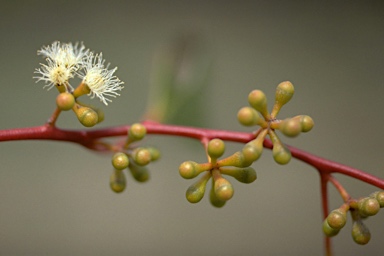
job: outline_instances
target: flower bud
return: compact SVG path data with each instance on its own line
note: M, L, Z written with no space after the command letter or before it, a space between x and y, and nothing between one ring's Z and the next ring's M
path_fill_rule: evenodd
M134 179L139 182L146 182L149 178L149 173L146 167L136 165L132 163L130 163L128 167Z
M302 131L301 119L289 118L282 121L279 126L279 130L285 135L289 137L295 137L300 134L301 130Z
M134 162L140 166L144 166L150 163L151 159L151 152L146 148L140 147L135 149L132 155Z
M129 128L128 136L131 141L137 141L143 139L146 134L146 127L143 125L139 123L134 123L136 124L131 125L130 130Z
M88 107L82 107L78 108L77 107L73 108L78 119L83 126L87 127L91 127L97 124L98 122L98 116L96 112L92 109Z
M267 108L267 99L264 93L260 90L253 90L248 96L248 101L251 106L255 109L261 113L265 120L269 120L270 118Z
M314 122L312 118L311 117L306 115L302 115L301 117L300 115L301 123L302 132L306 132L310 131L313 127L314 126Z
M211 168L211 164L207 163L208 164L199 164L195 162L191 161L184 161L179 167L179 172L182 177L186 179L191 179L199 175L201 172L209 170Z
M151 161L155 161L159 159L160 157L160 152L157 148L151 147L146 148L150 151L151 157Z
M212 175L208 172L200 179L189 187L186 192L186 196L187 200L191 203L196 203L200 201L203 197L205 192L206 185L211 176Z
M256 110L250 107L242 107L238 112L237 116L238 120L242 125L247 126L251 126L258 125L264 127L262 128L266 128L268 125L267 123L260 115Z
M358 207L359 213L362 217L366 217L376 215L380 209L380 205L378 201L374 198L368 197L361 199L358 202Z
M211 158L216 159L222 156L225 150L225 143L220 139L213 139L208 142L207 152L208 154Z
M323 224L322 228L324 233L327 237L331 237L335 236L339 233L340 229L335 229L331 227L330 226L327 221L326 218L323 222Z
M340 209L335 209L330 213L326 219L327 222L330 227L334 229L338 230L344 227L347 219L346 212Z
M113 191L117 193L121 193L126 187L126 179L124 174L123 171L114 169L110 177L110 186Z
M213 171L212 169L212 175L214 182L214 191L216 196L219 200L226 201L232 198L234 191L232 186L230 182L221 176L220 172L218 169L214 169Z
M256 180L257 177L256 172L253 168L249 167L244 168L230 167L221 167L220 170L221 173L227 175L229 175L233 177L239 181L246 184L251 183Z
M277 86L275 96L275 103L272 110L271 115L272 118L276 117L282 106L286 104L292 97L294 93L294 88L291 82L287 81L283 82L282 82Z
M270 130L268 134L269 134L270 137L273 144L273 150L272 148L273 157L275 161L276 162L283 165L283 164L287 164L291 159L291 154L288 148L285 147L281 142L274 131Z
M245 159L244 154L241 152L236 152L233 154L223 159L221 159L217 161L217 165L218 167L227 166L243 167L247 167L251 165L252 163L253 162L248 159Z
M223 207L226 203L226 202L227 201L223 200L218 199L218 198L215 193L213 184L212 183L212 187L210 191L210 203L215 207L219 208Z
M380 208L383 208L384 206L384 191L378 191L374 193L369 196L374 198L379 202Z
M67 111L73 108L74 104L75 104L75 100L74 96L70 93L66 92L63 92L58 95L56 99L56 103L58 108L63 111Z
M370 239L371 235L369 230L360 219L355 221L354 220L352 227L352 237L353 239L357 244L364 245L368 243Z
M119 152L117 153L115 153L112 158L112 164L114 168L118 170L122 170L128 167L129 163L129 161L128 157L125 153Z

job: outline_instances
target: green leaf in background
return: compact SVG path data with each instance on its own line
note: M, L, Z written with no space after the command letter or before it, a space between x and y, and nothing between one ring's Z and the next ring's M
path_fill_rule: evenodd
M204 108L207 107L205 102L206 93L212 73L212 56L208 53L207 44L200 34L192 33L185 33L180 35L170 43L160 48L154 56L147 110L145 118L161 122L185 125L204 126Z

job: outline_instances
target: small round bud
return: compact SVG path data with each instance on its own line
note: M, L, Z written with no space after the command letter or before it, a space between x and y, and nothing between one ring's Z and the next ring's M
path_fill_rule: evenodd
M363 217L372 216L377 214L380 209L380 205L378 201L374 198L369 197L358 200L358 204L359 214Z
M283 165L289 163L289 162L291 159L292 158L291 153L285 146L281 145L274 145L273 148L273 157L276 163Z
M67 92L63 92L58 95L56 99L56 103L58 108L63 111L67 111L72 109L75 103L75 99L73 95L72 94Z
M131 140L135 141L143 139L146 134L146 127L143 125L139 123L138 123L131 125L131 126L129 130L128 135Z
M149 173L146 167L140 166L130 163L128 167L134 179L139 182L146 182L148 179L149 181Z
M339 209L336 209L331 212L326 219L330 227L337 230L342 228L345 226L347 218L346 213L346 212Z
M210 173L205 174L200 180L193 184L188 188L186 192L186 196L187 200L191 203L196 203L200 201L203 197L205 193L205 191L206 185L211 175L210 174Z
M211 139L213 140L209 141L207 149L207 152L210 157L216 159L222 156L225 150L225 143L220 139Z
M214 181L214 190L216 197L220 200L226 201L232 198L234 191L232 186L230 182L221 176L220 172L218 169L214 169L212 172L213 177Z
M302 132L302 127L300 121L300 120L293 118L288 118L290 119L286 119L281 122L279 129L283 134L289 137L295 137L300 134L301 130Z
M124 174L122 171L114 169L110 177L110 186L113 191L117 193L121 193L126 187L126 179Z
M92 109L87 107L81 107L75 110L75 112L78 119L83 126L88 127L92 127L98 123L98 116L96 112Z
M191 161L184 161L179 167L179 172L182 177L186 179L191 179L199 175L201 172L209 170L211 167L211 165L209 164L199 164L195 162Z
M150 147L146 148L150 151L151 157L151 161L155 161L159 159L160 157L160 151L157 149L153 147Z
M369 196L374 198L379 202L380 208L383 208L384 206L384 191L378 191L374 193Z
M277 86L275 96L275 103L273 107L273 109L271 113L271 117L276 117L282 106L286 104L292 97L294 93L294 88L291 82L287 81L283 82L282 82Z
M248 166L250 165L260 157L262 153L262 148L254 146L253 144L248 143L243 147L242 152L242 153L244 157L244 161Z
M128 157L125 153L119 152L117 153L115 153L112 158L112 164L114 168L118 170L122 170L128 167L129 163L129 161Z
M331 237L335 236L339 233L340 229L335 229L329 226L329 225L326 219L323 221L323 225L322 227L323 231L326 236Z
M264 119L269 120L269 114L267 108L267 99L264 93L260 90L253 90L248 96L248 101L251 106L255 109L261 113L264 118Z
M141 148L136 148L133 153L133 158L134 162L140 166L144 166L148 164L151 160L151 153L148 149L139 147Z
M304 115L302 116L301 117L301 124L302 132L306 132L310 131L313 127L314 126L314 122L312 118L310 116Z
M370 240L371 236L369 229L367 228L361 220L356 220L358 221L354 221L352 227L352 237L354 241L358 244L363 245L367 244Z
M226 203L226 202L227 201L223 200L218 199L218 198L215 193L213 185L210 191L210 203L215 207L219 208L223 207Z
M256 110L250 107L243 107L238 111L237 118L240 123L245 126L249 126L260 125L264 127L268 125L267 124L259 114Z
M256 172L253 168L249 167L244 168L230 167L221 167L219 171L223 174L229 175L233 177L239 181L243 183L249 184L256 180L257 177Z

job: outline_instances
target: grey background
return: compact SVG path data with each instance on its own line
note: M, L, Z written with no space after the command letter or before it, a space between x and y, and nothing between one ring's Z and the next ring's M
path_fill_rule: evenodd
M102 51L107 60L119 68L117 74L125 83L124 94L104 109L107 120L99 127L137 122L145 109L153 55L160 46L166 44L180 32L198 30L208 42L207 46L213 57L213 74L206 92L204 109L205 127L249 131L235 122L238 108L247 105L246 96L254 88L263 89L271 100L278 82L289 80L295 84L296 93L291 102L281 111L280 118L303 113L311 115L317 124L312 131L293 140L284 138L285 142L317 154L367 171L384 178L382 129L383 125L384 61L384 6L382 1L340 1L336 4L307 1L70 1L0 1L0 129L41 125L53 113L56 90L46 91L31 78L42 59L35 54L38 49L57 40L65 42L83 41L86 46L97 52ZM318 173L309 166L295 160L285 167L275 164L268 150L254 166L258 173L258 180L250 186L234 181L235 195L222 210L213 208L205 197L198 205L190 205L185 198L185 190L194 181L181 179L177 166L184 160L204 161L204 154L197 141L167 137L151 136L146 142L162 149L163 159L151 166L151 180L146 184L138 184L129 176L127 190L119 196L110 191L108 182L111 169L109 156L96 154L73 144L43 141L6 142L0 144L0 255L283 255L323 255ZM382 250L384 214L380 213L366 222L373 236L367 246L355 245L350 236L351 220L334 240L336 255L379 255ZM338 176L353 197L365 196L377 189L348 178ZM81 128L71 113L64 113L57 125L67 128ZM331 188L331 209L338 207L342 202L338 194ZM227 154L239 149L241 144L229 144Z

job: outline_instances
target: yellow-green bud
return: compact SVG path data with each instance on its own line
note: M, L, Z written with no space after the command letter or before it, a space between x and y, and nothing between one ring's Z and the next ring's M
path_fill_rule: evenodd
M330 213L326 219L326 220L331 228L336 229L340 229L344 227L347 219L346 212L340 209L335 209Z
M270 130L268 134L269 134L270 137L273 144L273 148L272 151L274 160L279 164L287 164L291 159L291 153L288 148L283 145L279 139L274 131Z
M186 196L187 200L191 203L196 203L200 201L203 197L205 192L206 185L208 181L211 176L210 173L206 173L202 178L188 188L186 192Z
M210 191L210 203L215 207L220 208L224 206L226 202L225 200L220 200L216 195L214 190L214 186L212 184L212 187Z
M237 116L238 120L242 125L246 126L250 126L259 125L263 127L263 128L267 127L268 124L267 123L260 115L256 110L250 107L242 107L238 112Z
M243 147L242 152L244 161L243 162L248 166L250 165L260 157L262 153L262 149L264 148L257 147L252 144L248 143Z
M255 109L261 113L265 120L269 120L270 119L269 114L267 108L267 99L264 93L260 90L253 90L248 96L248 101L251 106Z
M128 167L134 179L139 182L146 182L149 178L149 173L146 167L136 165L132 163L130 163Z
M133 141L135 141L143 139L146 134L146 127L143 125L139 123L138 123L131 125L131 126L128 133L129 138Z
M221 167L219 171L223 174L229 175L233 177L239 181L243 183L251 183L256 180L257 177L256 172L253 168L249 167L244 168L230 167Z
M366 197L367 198L360 199L358 202L358 206L359 214L363 217L372 216L377 214L380 209L380 205L376 198Z
M146 148L138 147L140 148L136 148L133 153L133 158L134 162L140 166L144 166L150 163L151 159L151 152Z
M282 121L279 127L279 130L285 135L289 137L295 137L300 134L301 130L302 132L302 127L301 123L299 119L291 118L289 118Z
M221 159L217 161L217 165L218 167L227 166L243 167L247 167L251 165L252 163L253 162L248 160L250 159L245 159L244 156L245 155L241 152L236 152L233 154L223 159Z
M72 94L67 92L63 92L58 95L56 99L56 103L58 108L63 111L67 111L72 109L75 103L75 99L73 95Z
M160 157L160 152L157 148L151 147L146 148L150 151L151 155L151 161L155 161L159 159Z
M383 208L384 206L384 191L378 191L374 193L369 196L374 198L379 202L380 208Z
M358 244L364 245L368 243L370 239L371 235L369 230L364 224L361 220L357 220L353 222L352 229L352 237L354 241Z
M124 173L120 170L118 170L114 169L110 177L110 186L113 191L117 193L119 193L123 191L126 187L126 179Z
M78 119L83 126L88 127L92 127L98 123L98 116L96 112L93 109L86 107L75 108L77 107L73 108Z
M275 103L272 110L271 115L272 118L276 117L282 106L286 104L292 97L294 93L294 88L291 82L287 81L283 82L282 82L277 86L275 96Z
M302 115L301 118L301 122L302 132L306 132L310 131L313 127L314 126L314 122L312 118L311 117L306 115Z
M220 139L213 139L208 142L207 152L208 154L211 158L216 159L222 156L225 150L225 143Z
M129 161L128 157L125 153L119 152L117 153L115 153L112 158L112 164L114 168L118 170L122 170L128 167L129 163Z
M186 179L191 179L199 175L201 172L209 170L211 167L211 165L209 164L199 164L195 162L191 161L184 161L179 167L179 172L182 177Z
M339 233L340 229L335 229L329 226L329 225L326 219L323 222L322 228L325 235L329 237L331 237L335 236Z
M212 169L212 174L214 181L214 191L216 195L216 197L220 200L226 201L232 198L234 191L232 186L230 182L221 176L220 172L218 169L214 169L213 171Z

